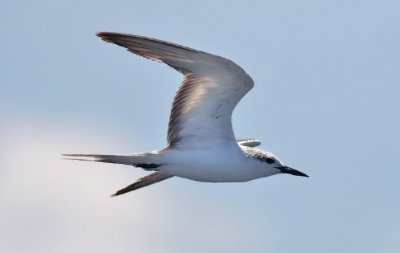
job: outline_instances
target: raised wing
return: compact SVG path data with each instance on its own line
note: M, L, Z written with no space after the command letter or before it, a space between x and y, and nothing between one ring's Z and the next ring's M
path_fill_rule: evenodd
M169 122L168 141L169 146L176 148L204 148L228 141L235 141L234 133L232 128L231 119L232 112L239 101L253 86L253 82L250 76L241 68L233 62L224 58L186 47L164 41L133 35L106 32L102 32L97 35L104 40L127 48L129 51L149 59L163 62L184 74L184 80L174 99Z

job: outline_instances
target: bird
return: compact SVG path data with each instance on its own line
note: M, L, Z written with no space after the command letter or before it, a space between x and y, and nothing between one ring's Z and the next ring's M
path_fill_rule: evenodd
M278 174L289 174L297 176L308 177L307 175L286 165L270 152L256 148L262 143L257 139L236 139L232 126L231 117L234 109L238 103L254 86L253 80L242 68L232 61L219 56L162 40L130 34L110 32L100 32L96 35L103 40L125 48L130 52L148 59L168 65L183 75L183 81L173 100L168 126L166 147L158 150L124 155L116 154L62 154L65 159L129 165L143 169L152 173L111 195L113 197L151 185L173 177L183 178L200 182L245 182Z

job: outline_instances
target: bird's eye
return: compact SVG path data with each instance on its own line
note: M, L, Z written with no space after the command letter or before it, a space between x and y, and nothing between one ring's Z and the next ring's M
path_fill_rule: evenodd
M266 157L266 162L269 164L271 164L275 163L275 159L268 157L267 159Z

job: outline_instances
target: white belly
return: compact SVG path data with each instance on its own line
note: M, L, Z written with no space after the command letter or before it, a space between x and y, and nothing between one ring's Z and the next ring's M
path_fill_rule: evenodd
M262 177L268 176L267 171L263 169L262 164L249 157L247 157L239 147L230 145L208 150L169 150L163 154L162 165L159 169L160 172L197 181L208 182L242 182L251 180Z

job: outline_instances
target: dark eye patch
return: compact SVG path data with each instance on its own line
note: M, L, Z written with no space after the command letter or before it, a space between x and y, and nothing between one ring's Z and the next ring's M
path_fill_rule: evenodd
M271 164L275 163L275 159L269 157L264 160L269 164Z

